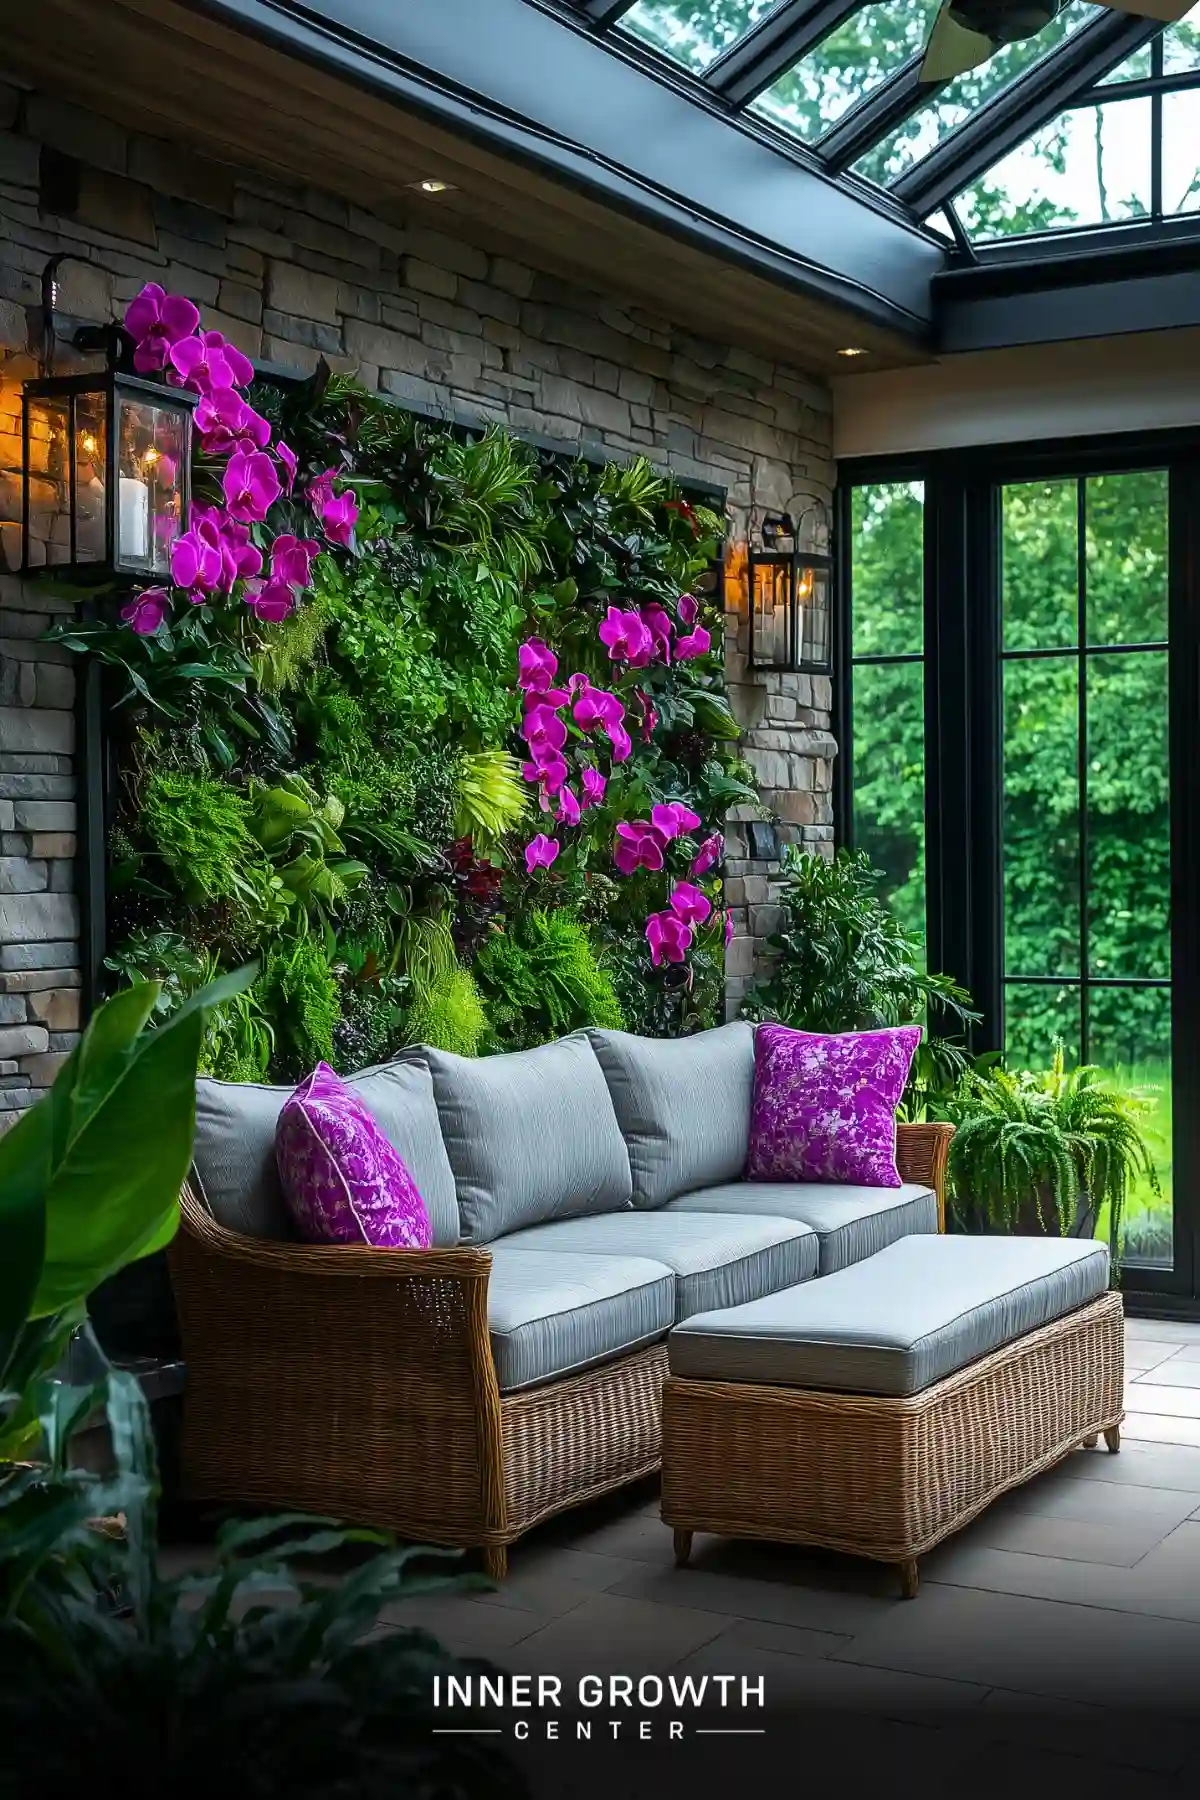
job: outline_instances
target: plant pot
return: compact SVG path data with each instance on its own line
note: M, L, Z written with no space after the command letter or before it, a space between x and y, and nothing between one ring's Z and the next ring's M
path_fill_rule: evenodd
M991 1220L982 1208L973 1206L962 1209L958 1217L958 1229L970 1235L1016 1235L1041 1237L1060 1236L1057 1226L1057 1212L1051 1195L1044 1193L1041 1197L1040 1216L1038 1198L1032 1195L1019 1209L1015 1223L1003 1229ZM1074 1218L1066 1236L1072 1239L1086 1240L1095 1236L1096 1209L1089 1195L1082 1190L1077 1199Z

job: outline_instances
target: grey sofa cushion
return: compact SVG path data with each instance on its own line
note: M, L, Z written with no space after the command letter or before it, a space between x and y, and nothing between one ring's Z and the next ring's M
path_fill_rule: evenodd
M913 1184L894 1189L815 1183L742 1183L707 1187L670 1202L670 1211L740 1213L756 1217L773 1216L803 1221L817 1233L820 1250L819 1272L823 1276L873 1255L901 1237L938 1232L938 1203L933 1191Z
M617 1031L593 1030L589 1034L603 1070L631 1161L634 1207L659 1207L691 1189L735 1180L745 1171L754 1073L754 1026L740 1021L681 1039L657 1040Z
M606 1257L525 1250L507 1238L489 1246L493 1260L488 1295L488 1318L493 1358L501 1391L511 1391L572 1373L665 1336L674 1319L675 1277L662 1263L626 1256Z
M583 1218L540 1226L518 1233L509 1241L517 1248L651 1259L672 1268L676 1276L676 1319L683 1319L696 1312L736 1305L806 1280L817 1273L816 1236L802 1223L782 1220L635 1210L603 1217Z
M531 1050L472 1059L429 1048L422 1050L432 1074L442 1132L456 1183L464 1242L485 1243L536 1222L628 1207L631 1190L629 1162L602 1072L585 1034L579 1033Z
M892 1396L913 1394L1002 1345L1085 1304L1108 1289L1109 1257L1104 1245L1073 1240L915 1235L892 1244L871 1258L819 1280L730 1311L711 1311L674 1330L669 1340L671 1373L682 1376Z
M254 1237L287 1238L296 1236L279 1184L275 1158L275 1130L279 1112L292 1091L291 1087L230 1083L203 1078L197 1082L197 1119L193 1166L212 1215L227 1228ZM430 1215L435 1247L451 1246L459 1242L459 1218L453 1176L442 1137L431 1076L421 1059L404 1057L350 1077L347 1084L362 1098L409 1169Z

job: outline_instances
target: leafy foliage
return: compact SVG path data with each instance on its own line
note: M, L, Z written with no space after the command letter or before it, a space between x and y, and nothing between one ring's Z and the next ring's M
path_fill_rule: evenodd
M487 1026L487 1018L476 982L468 970L456 965L436 976L428 987L420 990L409 1016L408 1029L413 1041L470 1058L478 1054Z
M489 937L479 954L475 968L488 999L487 1008L497 1047L507 1049L524 1048L588 1026L622 1029L626 1023L609 975L600 967L586 929L570 913L534 911L510 922L507 931Z

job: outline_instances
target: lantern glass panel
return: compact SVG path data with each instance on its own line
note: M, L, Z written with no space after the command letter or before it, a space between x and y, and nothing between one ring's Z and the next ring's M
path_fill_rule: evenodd
M76 396L74 404L75 482L75 553L55 560L71 560L77 563L103 563L106 557L106 505L108 430L106 396L101 392L85 392Z
M803 566L798 570L797 589L797 659L800 664L827 667L830 660L830 631L829 576L827 571Z
M27 400L28 474L28 563L40 565L67 562L70 557L70 406L66 396L32 396Z
M170 575L170 546L182 529L182 486L185 450L186 417L177 406L160 405L149 397L117 391L118 494L115 515L115 566L158 578Z
M772 667L787 667L791 656L788 599L791 573L790 561L756 561L754 568L755 592L754 658L757 665Z

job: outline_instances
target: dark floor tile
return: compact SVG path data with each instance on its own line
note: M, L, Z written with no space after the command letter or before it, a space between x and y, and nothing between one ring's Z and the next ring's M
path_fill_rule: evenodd
M919 1596L862 1631L834 1658L1097 1704L1131 1708L1148 1707L1189 1716L1200 1702L1200 1624L1119 1610L925 1582ZM1084 1566L1025 1557L1026 1564L1078 1571ZM1105 1583L1131 1575L1127 1570L1106 1572ZM983 1556L1002 1557L1003 1552L982 1552Z
M475 1596L478 1604L521 1608L553 1618L579 1604L589 1593L606 1590L638 1570L641 1565L633 1559L549 1545L526 1546L518 1543L510 1552L508 1576L492 1591Z
M1168 1773L1180 1771L1190 1754L1197 1733L1176 1720L1130 1716L1102 1706L995 1689L987 1694L982 1707L985 1733L998 1741L1021 1743L1084 1759Z
M754 1619L739 1619L722 1631L720 1637L713 1641L714 1646L730 1645L800 1657L827 1657L851 1641L848 1635L811 1628L783 1625L771 1621Z
M878 1585L876 1592L857 1592L826 1584L810 1585L801 1580L787 1579L783 1569L776 1580L700 1567L662 1571L647 1569L623 1580L611 1591L653 1603L677 1604L728 1617L757 1619L773 1623L852 1635L899 1604L890 1594L891 1572L866 1567L864 1577Z
M1196 1511L1200 1503L1195 1492L1111 1482L1076 1480L1067 1475L1050 1472L1009 1492L989 1510L993 1515L1005 1518L1031 1514L1110 1528L1119 1532L1124 1529L1157 1531L1161 1537Z
M506 1667L537 1673L552 1673L574 1678L580 1674L615 1672L633 1675L664 1671L721 1632L725 1621L717 1614L665 1603L657 1604L616 1593L591 1594L577 1607L514 1644L512 1656L503 1658Z
M550 1621L544 1616L530 1611L496 1605L480 1606L467 1596L421 1597L395 1603L384 1608L380 1616L380 1624L428 1630L450 1650L459 1654L490 1655L541 1629Z
M961 1543L1034 1555L1124 1568L1133 1566L1161 1541L1169 1527L1128 1518L1120 1523L1106 1524L1032 1512L988 1512L947 1544ZM936 1562L936 1551L930 1561Z
M1075 1452L1060 1464L1064 1478L1096 1480L1122 1486L1128 1484L1200 1494L1200 1449L1123 1438L1121 1452L1115 1456L1101 1450Z
M988 1689L981 1685L860 1665L828 1658L797 1657L766 1649L735 1644L730 1634L723 1634L677 1664L675 1673L728 1674L762 1681L768 1710L853 1713L872 1718L908 1719L918 1723L941 1722L954 1713L979 1707Z
M1122 1437L1127 1444L1139 1441L1200 1448L1200 1419L1168 1413L1136 1410L1128 1408L1122 1423ZM1181 1389L1163 1389L1158 1392L1180 1395L1189 1391Z

